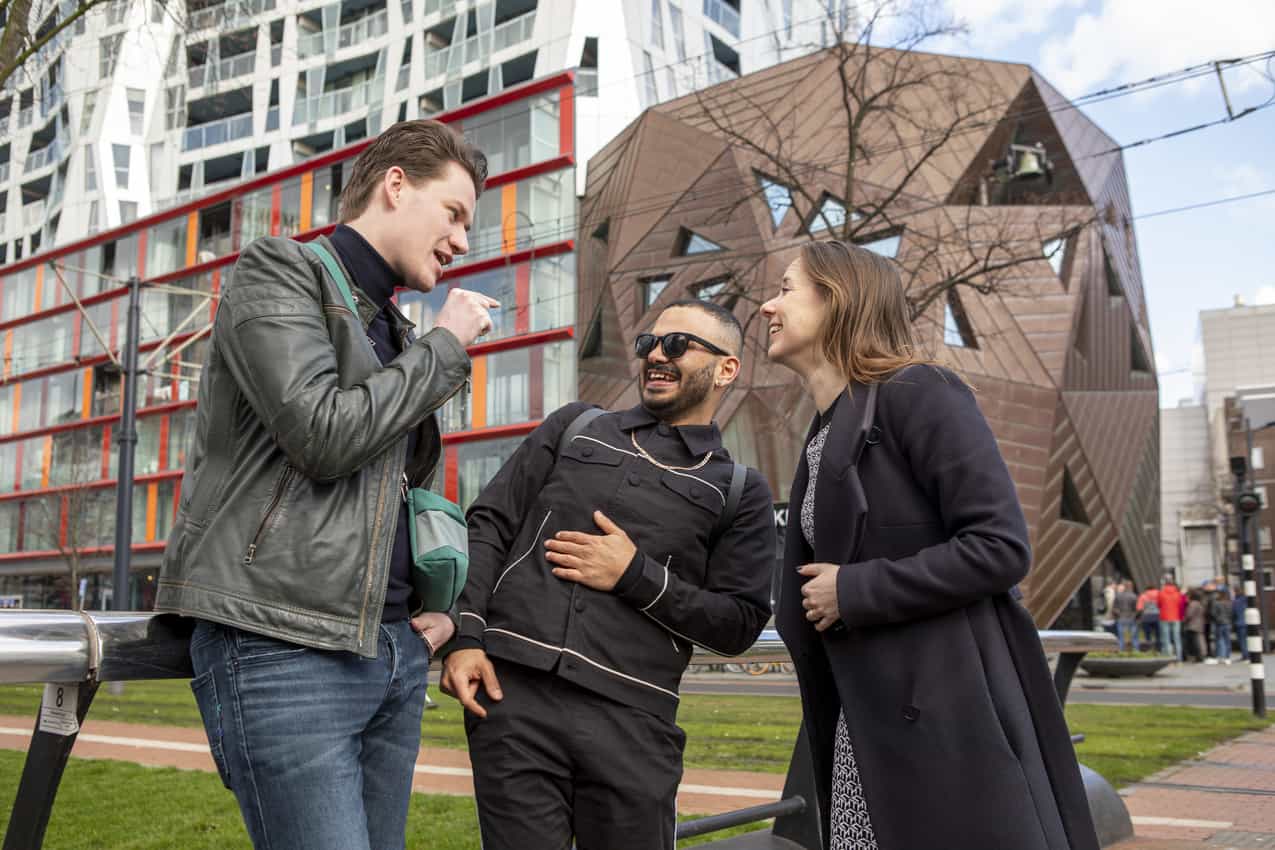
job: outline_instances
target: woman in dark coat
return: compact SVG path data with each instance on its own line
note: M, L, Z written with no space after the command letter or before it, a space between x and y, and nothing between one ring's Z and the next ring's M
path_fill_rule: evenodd
M971 391L959 377L916 356L902 286L893 263L856 246L830 241L807 244L784 276L780 294L761 307L768 324L768 357L796 371L819 409L789 497L802 521L788 534L776 622L796 664L815 769L825 845L834 850L1096 850L1098 845L1076 759L1033 621L1016 598L1030 563L1028 533L1009 473Z

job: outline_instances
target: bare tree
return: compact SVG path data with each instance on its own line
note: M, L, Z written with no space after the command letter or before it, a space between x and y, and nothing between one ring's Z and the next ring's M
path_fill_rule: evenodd
M3 20L3 30L0 34L0 87L4 86L33 57L97 7L104 5L111 0L74 0L68 3L60 3L53 0L0 0L0 16Z
M1049 119L1040 103L1009 102L1001 81L976 64L921 51L962 34L965 29L936 12L934 2L889 0L847 6L828 0L821 62L808 68L811 74L834 75L833 95L813 105L790 79L772 87L739 85L701 89L694 94L695 120L704 130L728 141L739 160L747 162L756 176L747 191L723 200L712 219L723 223L760 200L781 217L789 207L804 216L797 237L870 243L907 233L906 248L896 258L905 283L912 321L934 320L936 306L952 304L951 294L964 287L984 295L997 292L1021 274L1018 267L1062 251L1064 240L1093 222L1093 213L1073 169L1054 175L1045 150L1024 144L1020 134ZM757 304L769 297L758 287L774 284L749 273L760 258L737 257L716 299L732 305L741 299ZM970 146L985 137L994 140L997 157L968 170ZM1064 209L1026 224L1008 206L1035 203Z

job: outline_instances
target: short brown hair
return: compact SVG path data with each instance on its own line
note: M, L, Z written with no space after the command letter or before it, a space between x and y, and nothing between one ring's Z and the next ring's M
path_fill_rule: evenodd
M464 168L474 182L476 194L481 194L487 175L487 161L485 155L468 143L460 133L435 120L420 119L395 123L380 134L354 161L351 174L340 196L339 220L346 223L362 214L370 202L376 187L391 167L400 167L410 182L417 185L440 176L448 163L454 162Z
M859 246L834 240L805 243L801 249L800 259L803 270L824 296L828 308L821 333L820 344L824 358L839 369L848 381L864 384L879 382L906 366L933 361L918 353L902 281L892 261Z

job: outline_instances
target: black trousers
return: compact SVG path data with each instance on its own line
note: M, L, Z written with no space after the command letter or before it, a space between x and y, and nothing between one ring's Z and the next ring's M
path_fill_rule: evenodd
M568 850L574 839L576 850L673 850L677 791L681 776L685 735L675 724L588 691L549 673L493 658L504 699L495 703L483 692L478 698L489 714L484 720L466 712L465 720L484 850Z

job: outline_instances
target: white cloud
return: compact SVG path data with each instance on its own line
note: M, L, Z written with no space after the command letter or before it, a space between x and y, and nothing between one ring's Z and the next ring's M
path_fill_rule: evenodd
M1275 4L1267 0L1214 0L1206 5L1194 0L1103 0L1095 12L1085 12L1076 17L1069 33L1046 39L1042 46L1040 71L1069 97L1076 97L1112 83L1141 79L1214 59L1240 56L1269 50L1275 29ZM1258 73L1262 66L1250 66L1226 72L1227 85L1238 106L1257 100L1272 84ZM1210 74L1185 85L1198 89L1204 85L1217 86L1216 78ZM1181 90L1181 86L1168 86L1159 91ZM1250 94L1247 102L1236 96Z
M1026 35L1037 35L1046 31L1053 22L1054 15L1062 9L1082 7L1084 0L1038 0L1030 5L1019 0L947 0L947 7L956 19L968 26L970 39L983 52Z
M1259 286L1255 298L1255 304L1260 305L1270 305L1275 304L1275 285Z
M1218 197L1237 197L1269 189L1275 186L1275 170L1263 168L1251 163L1237 163L1225 165L1215 169ZM1220 208L1233 218L1242 219L1246 222L1252 222L1255 216L1265 215L1275 217L1275 195L1268 195L1247 200Z

